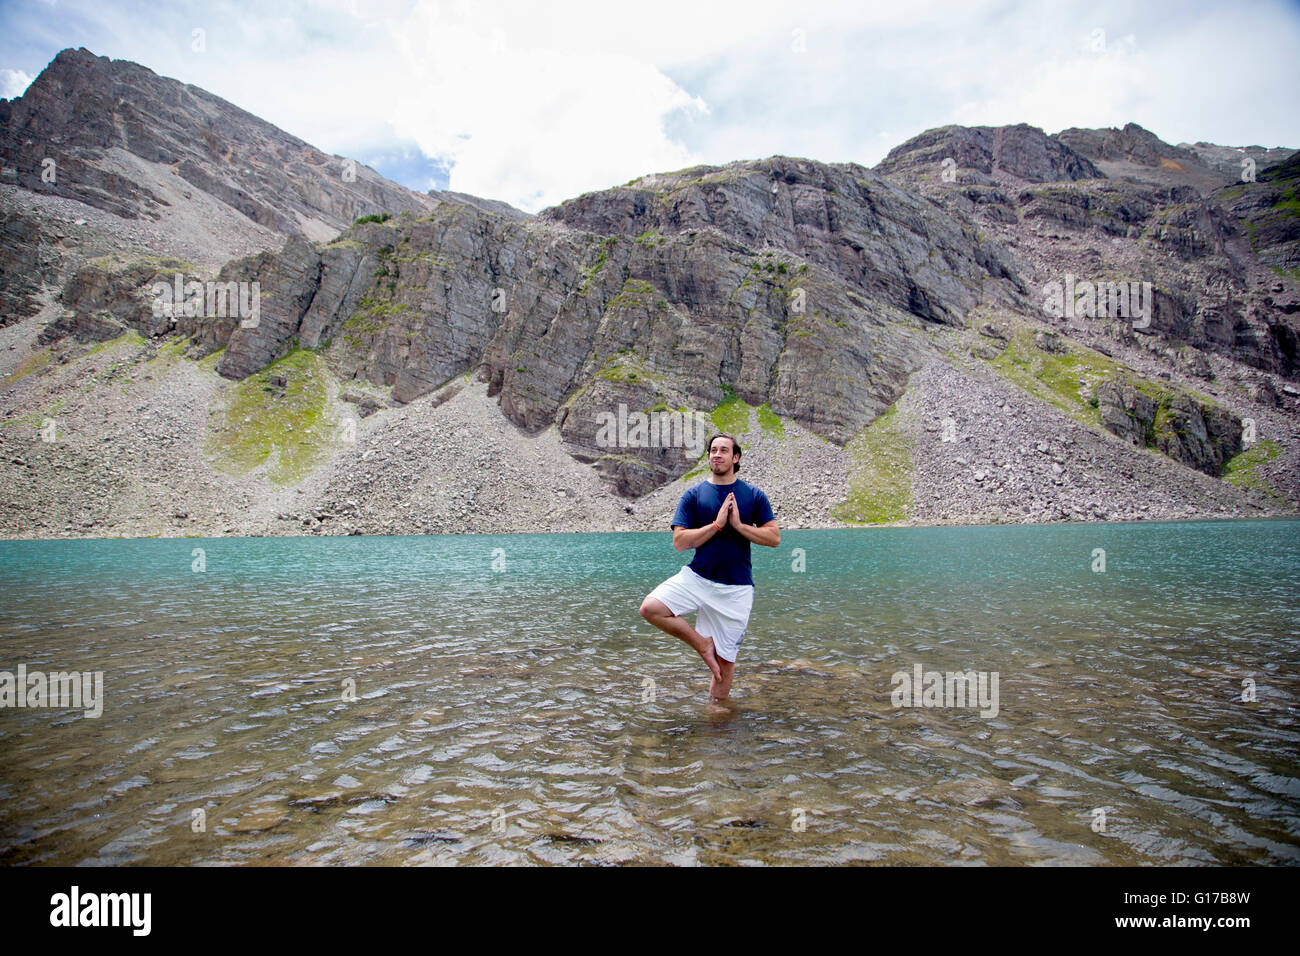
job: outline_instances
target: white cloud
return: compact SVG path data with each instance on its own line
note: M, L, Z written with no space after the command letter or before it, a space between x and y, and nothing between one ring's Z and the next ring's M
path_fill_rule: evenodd
M691 153L665 133L665 120L678 110L695 116L707 113L707 104L686 92L649 62L596 45L563 51L536 45L516 47L500 31L488 32L468 23L448 22L426 7L395 36L407 78L386 113L398 136L414 139L426 153L452 160L449 189L501 199L531 211L594 188L614 185L649 171L689 165Z
M34 77L20 70L0 69L0 98L11 99L21 96Z
M1029 60L1018 58L1012 69L1000 71L993 82L983 84L982 95L953 109L953 122L964 125L1001 125L1028 123L1055 133L1066 126L1097 127L1120 125L1144 113L1150 84L1146 78L1151 58L1141 53L1132 34L1122 38L1108 37L1098 27L1092 34L1081 33L1066 52Z

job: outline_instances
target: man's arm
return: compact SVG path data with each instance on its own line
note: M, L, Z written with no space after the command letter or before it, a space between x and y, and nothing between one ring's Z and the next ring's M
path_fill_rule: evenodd
M734 525L737 531L745 537L756 544L774 547L778 547L780 542L780 534L777 522L773 519L760 527L740 523Z
M711 538L719 529L715 523L711 523L701 528L690 529L677 525L673 525L673 544L676 551L680 551L698 548Z

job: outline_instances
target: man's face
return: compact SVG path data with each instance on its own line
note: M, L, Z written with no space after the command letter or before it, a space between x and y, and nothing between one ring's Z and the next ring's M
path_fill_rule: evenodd
M732 468L735 458L731 441L724 438L714 440L710 450L710 465L714 474L725 474Z

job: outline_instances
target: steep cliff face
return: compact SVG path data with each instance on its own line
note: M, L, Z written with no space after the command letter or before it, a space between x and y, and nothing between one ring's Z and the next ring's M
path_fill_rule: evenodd
M1215 200L1240 220L1251 247L1265 265L1293 279L1300 278L1300 153L1295 153L1279 164L1264 168L1253 182L1238 182L1225 188L1215 195Z
M988 152L966 148L967 132L948 128L923 135L894 150L880 166L894 180L979 223L989 235L1011 249L1022 280L1034 290L1031 313L1092 344L1109 340L1115 347L1140 346L1176 362L1186 349L1218 353L1260 369L1290 377L1300 371L1295 359L1297 291L1267 267L1285 264L1300 246L1290 234L1286 167L1261 174L1261 181L1205 194L1223 182L1224 175L1133 123L1120 130L1067 130L1058 135L1059 146L1086 163L1095 162L1092 178L1076 178L1072 161L1026 167L992 166ZM1047 310L1045 289L1074 280L1096 289L1103 282L1151 292L1149 314L1138 319L1090 308ZM1054 155L1041 132L1034 139L1039 156ZM941 158L960 157L944 174Z
M0 211L0 327L35 314L40 308L38 298L44 286L55 282L58 275L58 239L34 217L25 215L5 205Z
M258 281L264 297L260 323L249 329L227 318L184 324L209 350L225 346L217 371L241 379L286 353L292 345L324 347L339 375L391 388L394 401L409 402L478 366L508 418L530 434L556 424L573 456L594 464L625 494L639 494L686 470L699 455L682 444L602 448L600 418L618 409L692 412L716 407L729 387L743 400L794 420L841 445L899 397L908 376L932 351L919 331L925 322L957 323L975 305L1014 306L1024 295L1002 248L979 239L969 224L859 168L779 158L653 177L556 207L531 222L447 201L429 215L362 224L321 248L293 239L281 252L230 265L220 280Z
M1119 378L1098 384L1095 391L1102 425L1109 431L1139 447L1152 446L1172 458L1212 476L1219 476L1225 462L1242 450L1242 422L1237 416L1220 406L1200 400L1185 391L1165 389L1148 390Z
M946 215L929 202L903 190L863 167L777 157L768 160L700 168L642 178L625 187L575 199L542 213L538 218L599 234L629 237L658 232L667 235L711 229L753 251L783 250L827 271L877 300L930 321L954 323L987 293L1009 303L1017 288L1007 255L995 244L980 241L967 220ZM1003 286L989 280L1012 280Z

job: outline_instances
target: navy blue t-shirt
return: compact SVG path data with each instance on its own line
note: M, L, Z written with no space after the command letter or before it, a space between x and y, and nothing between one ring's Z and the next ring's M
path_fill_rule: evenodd
M734 493L741 523L760 526L775 519L770 504L762 490L742 480L724 485L712 483L706 479L689 488L681 498L671 524L689 529L697 529L715 521L726 497ZM697 549L689 567L701 576L722 584L733 585L753 585L750 555L750 541L728 524Z

